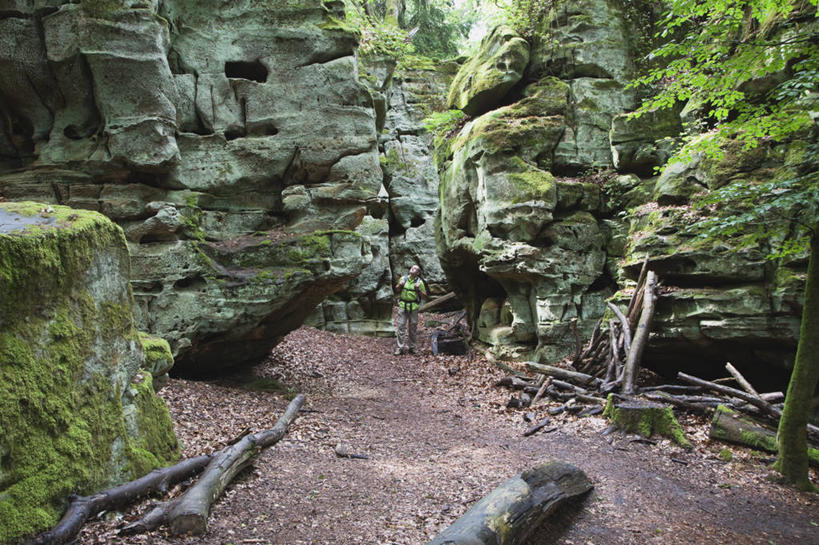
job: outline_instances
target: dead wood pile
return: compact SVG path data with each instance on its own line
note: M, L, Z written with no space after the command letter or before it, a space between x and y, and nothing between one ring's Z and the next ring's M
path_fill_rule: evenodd
M569 412L581 415L598 414L602 412L610 393L619 393L618 400L639 397L646 401L663 403L677 410L711 416L720 404L775 428L781 415L784 397L782 392L759 393L732 364L725 364L729 376L712 382L680 372L677 377L680 383L638 388L636 384L642 354L648 339L658 293L658 280L656 274L648 269L649 259L648 255L644 262L634 291L625 312L610 302L608 306L614 316L605 327L602 318L598 321L588 342L583 346L574 326L577 348L575 353L555 366L526 362L526 370L535 374L535 379L513 374L497 381L496 386L505 386L520 393L513 396L507 404L509 408L535 407L545 402L559 402L560 406L548 408L549 415ZM808 437L814 444L819 443L819 427L808 425ZM727 386L730 382L735 383L738 388Z

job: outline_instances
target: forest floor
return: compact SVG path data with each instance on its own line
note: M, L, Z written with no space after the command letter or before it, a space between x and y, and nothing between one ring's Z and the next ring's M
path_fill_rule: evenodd
M548 404L525 410L505 409L511 392L493 385L504 374L482 356L432 356L427 330L417 355L393 356L394 340L338 335L305 327L291 333L253 373L262 380L215 383L174 379L160 393L168 402L185 457L214 451L248 428L252 433L272 426L289 402L286 393L276 390L277 381L307 396L305 408L281 442L260 454L254 466L242 473L212 509L208 532L203 537L171 537L162 531L120 539L115 530L145 512L157 499L147 500L126 513L110 513L85 527L78 543L331 545L376 544L420 545L430 540L494 487L521 471L549 460L562 460L582 468L596 487L582 502L557 517L548 529L547 543L572 545L669 544L819 544L819 495L802 493L771 482L770 460L748 449L707 442L707 421L683 415L680 421L695 447L687 451L664 440L650 445L629 436L601 436L608 423L601 417L554 416L553 432L524 437L526 411L544 418ZM335 453L338 444L368 459L340 458ZM726 447L734 453L731 462L722 461L718 455Z

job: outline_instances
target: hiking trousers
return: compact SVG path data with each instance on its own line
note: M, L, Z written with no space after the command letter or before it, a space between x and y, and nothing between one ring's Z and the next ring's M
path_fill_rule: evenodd
M415 350L418 319L418 309L410 311L403 309L399 307L397 318L397 346L400 351L405 352L409 350Z

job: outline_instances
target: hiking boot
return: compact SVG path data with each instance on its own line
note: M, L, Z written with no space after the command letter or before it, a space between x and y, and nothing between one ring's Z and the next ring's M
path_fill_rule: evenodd
M414 348L410 348L408 351L408 353L414 355L416 353Z
M396 348L393 353L393 354L397 356L402 354L403 352L401 348Z

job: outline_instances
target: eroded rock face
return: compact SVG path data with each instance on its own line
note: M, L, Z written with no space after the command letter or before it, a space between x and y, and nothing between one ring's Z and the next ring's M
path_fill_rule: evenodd
M98 213L28 202L0 204L0 340L0 505L0 541L7 541L54 526L67 504L69 493L86 494L136 478L178 457L178 447L167 408L154 392L153 379L162 380L173 363L167 343L137 333L133 319L128 253L121 229Z
M613 116L627 109L621 92L623 85L605 74L607 67L601 66L599 72L563 70L562 78L538 75L545 65L544 52L533 51L527 72L533 75L516 95L498 97L492 110L468 123L452 143L443 166L438 240L442 263L452 285L461 290L471 319L478 323L478 338L495 347L498 354L506 357L558 359L575 345L569 323L576 318L581 335L590 331L616 286L606 270L607 229L602 224L606 211L599 186L564 174L612 163L608 132ZM586 34L569 33L575 43L596 39L597 34L590 29Z
M467 115L477 115L490 109L500 101L521 79L529 60L530 47L528 43L511 28L499 26L483 39L478 53L460 69L451 86L448 97L448 103L451 107L463 110Z
M394 59L366 57L362 60L364 78L376 100L377 128L379 132L379 157L383 180L378 199L369 203L368 213L358 230L371 245L373 258L361 275L346 288L323 302L309 318L308 323L331 331L382 336L394 336L392 316L394 301L393 287L401 275L406 274L413 265L420 265L432 297L450 291L436 253L434 238L434 219L438 204L439 176L433 160L432 138L422 122L431 112L442 107L443 96L457 66L453 63L396 69Z
M85 0L77 5L66 2L18 2L0 15L0 91L0 195L10 200L31 199L100 211L124 227L133 257L133 283L140 326L169 340L181 372L255 363L286 332L298 326L313 306L361 273L382 248L354 233L374 213L382 181L371 94L358 83L355 36L338 23L344 18L342 3L317 0L280 3L177 0L147 2Z
M646 364L671 375L681 368L714 375L728 358L746 372L779 370L783 375L792 357L798 333L805 256L774 262L765 258L766 250L757 246L744 250L711 241L701 242L685 228L700 218L689 206L695 194L718 188L737 178L763 180L793 172L801 142L749 151L731 147L723 161L670 165L661 176L653 177L655 167L665 165L681 128L680 111L665 111L634 119L627 115L636 105L636 96L624 86L635 75L629 26L616 4L605 0L560 3L541 31L549 33L533 49L521 82L483 107L488 111L469 121L443 149L436 150L441 176L440 207L436 232L441 262L448 279L464 301L478 338L500 356L553 362L575 351L574 322L581 339L587 339L596 321L605 315L607 298L624 301L646 255L665 288L658 303ZM481 51L476 58L486 57L491 51Z

